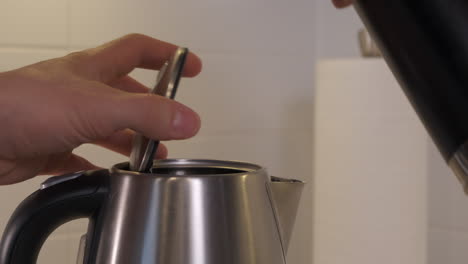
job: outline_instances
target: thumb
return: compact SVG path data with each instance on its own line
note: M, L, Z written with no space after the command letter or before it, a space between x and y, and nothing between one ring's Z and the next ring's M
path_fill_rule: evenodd
M194 136L198 131L200 127L200 118L195 112L186 106L175 101L164 97L152 94L147 94L125 93L118 104L113 109L117 111L109 111L109 115L108 119L114 127L114 131L128 128L141 133L145 136L152 139L158 140L184 139Z

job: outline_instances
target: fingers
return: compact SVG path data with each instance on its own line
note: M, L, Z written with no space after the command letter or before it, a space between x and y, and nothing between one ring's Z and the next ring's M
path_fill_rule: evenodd
M121 106L117 107L116 111L111 111L108 118L113 119L116 123L118 130L129 128L142 134L149 138L158 140L184 139L194 136L198 131L200 127L200 118L193 110L175 101L159 96L152 94L128 94L120 100Z
M133 137L135 133L128 129L124 129L126 130L119 131L115 133L111 136L105 139L94 142L96 144L118 153L123 154L121 155L129 156L131 151ZM155 158L159 159L163 159L167 157L168 152L166 147L161 142L158 147L157 152Z
M346 7L350 5L355 1L352 0L332 0L332 1L335 6L335 7L340 8Z
M2 169L2 173L0 175L0 186L5 185L12 184L24 181L38 174L38 168L42 168L41 167L45 160L45 158L32 158L34 159L14 160L0 160L0 165Z
M126 75L135 68L158 69L170 58L177 48L175 45L152 38L144 35L136 34L131 34L105 44L96 48L84 51L85 55L81 53L75 54L77 58L83 60L79 68L90 78L107 83L107 82ZM183 76L192 77L196 75L201 71L202 64L200 59L194 53L189 53L185 65Z
M153 94L147 93L130 93L111 88L106 85L99 83L94 83L92 85L104 87L96 87L96 89L102 92L93 94L93 96L86 100L75 110L78 121L74 121L73 126L76 131L77 138L72 140L80 144L85 143L90 143L107 138L111 135L120 130L129 129L140 132L147 137L156 140L162 140L185 139L194 136L198 131L200 127L200 118L195 112L186 106L173 100Z

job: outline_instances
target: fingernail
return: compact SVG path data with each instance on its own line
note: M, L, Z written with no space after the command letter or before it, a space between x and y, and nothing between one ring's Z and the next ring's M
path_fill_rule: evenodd
M180 107L182 108L177 109L172 122L173 130L172 136L177 139L178 138L187 138L193 136L198 132L200 125L200 119L198 115L190 109Z

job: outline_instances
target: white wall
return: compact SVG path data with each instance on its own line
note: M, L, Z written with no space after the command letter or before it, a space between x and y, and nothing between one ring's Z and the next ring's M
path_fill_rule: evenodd
M187 46L200 55L204 62L204 71L197 79L182 81L178 100L191 106L203 116L203 127L198 137L187 141L169 143L171 157L210 157L247 160L267 166L272 174L295 177L311 182L312 164L312 147L313 75L315 58L346 57L358 57L357 32L361 24L353 9L336 11L328 0L304 0L284 1L248 0L233 1L205 0L197 1L143 0L139 1L123 0L80 0L0 0L0 70L7 70L48 58L60 56L74 50L90 47L130 32L139 32ZM468 241L468 205L455 178L446 168L432 144L428 156L431 165L429 177L429 263L463 263L468 256L464 246ZM84 230L85 221L65 225L48 241L39 263L74 263L78 237ZM290 250L289 263L311 263L311 195L309 186L306 191ZM39 178L13 186L0 187L0 229L2 229L13 209L26 195L36 189L43 178ZM91 146L84 146L77 151L104 167L127 158ZM148 85L152 85L155 73L141 70L131 74Z
M203 128L195 139L169 143L170 157L234 159L255 162L266 166L271 174L302 179L311 182L312 164L312 121L315 32L314 1L308 0L283 1L277 0L221 1L207 0L197 1L145 0L140 1L122 0L47 0L43 1L25 0L0 0L0 70L6 70L47 58L59 56L75 50L90 47L131 32L139 32L189 47L200 55L204 62L204 71L198 78L182 81L179 89L178 100L192 107L202 115ZM61 227L47 243L38 263L74 263L79 236L84 232L85 220ZM309 186L305 191L288 257L289 263L311 263L311 195ZM41 179L36 179L14 186L0 187L0 230L4 226L14 207L29 193L36 189ZM92 146L83 146L76 151L102 166L109 166L126 158ZM139 70L131 74L147 85L152 85L155 77L155 72Z
M316 50L318 58L332 58L355 57L359 56L359 50L357 34L359 30L363 27L362 23L360 19L353 8L348 8L337 11L333 6L329 0L317 0L315 12L317 23L316 36L317 48Z
M468 200L456 178L446 165L432 142L428 142L427 162L428 166L428 223L420 223L424 225L428 224L427 259L429 264L459 264L466 263L468 256L466 248L468 244ZM356 31L363 26L353 9L348 9L338 12L325 1L317 1L316 11L317 17L317 58L354 57L359 54L357 41L349 41L356 38Z
M427 171L428 167L427 152L428 136L401 90L382 59L355 58L357 59L334 59L320 60L317 66L314 149L314 213L313 230L314 264L366 264L370 263L389 264L427 264L426 246L428 225L427 216Z
M429 207L428 256L429 264L437 264L441 263L452 264L463 264L467 262L468 256L468 252L466 248L468 244L468 198L464 193L461 185L445 163L432 142L430 144L430 152L428 153L429 167L429 188L428 192L429 196Z

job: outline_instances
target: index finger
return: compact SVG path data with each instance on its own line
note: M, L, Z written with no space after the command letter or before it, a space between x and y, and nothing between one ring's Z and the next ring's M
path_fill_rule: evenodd
M338 8L341 8L346 7L350 5L355 1L351 0L332 0L333 4Z
M126 75L136 68L141 68L157 70L168 60L176 50L178 46L140 34L131 34L92 49L85 50L87 57L82 65L83 69L90 78L103 82L107 82ZM187 57L183 72L183 76L190 77L196 76L201 70L202 64L200 59L194 54L190 52Z

